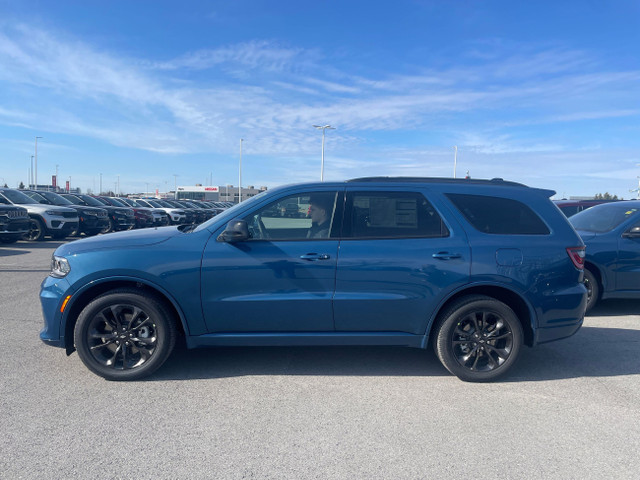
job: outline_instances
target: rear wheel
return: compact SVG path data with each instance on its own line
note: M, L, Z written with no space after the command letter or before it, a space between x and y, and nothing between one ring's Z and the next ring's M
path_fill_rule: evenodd
M75 328L74 339L79 356L87 368L96 374L110 380L135 380L148 376L159 368L169 356L175 344L176 330L174 319L162 302L154 296L144 295L136 291L128 290L115 290L99 297L87 305L80 314Z
M29 231L25 236L26 239L32 241L40 241L44 240L46 229L43 221L39 218L30 218Z
M587 312L593 308L599 300L600 290L599 284L597 279L593 273L589 270L585 268L584 271L584 284L587 290L587 303L586 310Z
M462 298L450 306L440 317L434 333L436 354L445 367L453 374L465 381L478 382L491 381L505 374L517 360L523 341L523 331L519 320L511 308L498 300L486 296L475 295Z

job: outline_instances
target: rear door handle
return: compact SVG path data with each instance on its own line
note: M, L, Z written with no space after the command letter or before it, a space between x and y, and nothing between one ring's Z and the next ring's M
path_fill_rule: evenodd
M307 254L301 255L300 258L301 259L309 261L326 260L330 259L330 255L326 254L309 253Z
M461 254L456 253L444 252L433 253L432 257L438 259L447 260L461 258Z

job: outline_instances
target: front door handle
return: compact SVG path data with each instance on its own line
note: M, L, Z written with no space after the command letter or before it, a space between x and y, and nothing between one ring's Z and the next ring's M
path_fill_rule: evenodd
M330 259L330 255L326 254L309 253L307 254L301 255L300 258L301 259L309 261L326 260Z
M432 257L438 259L447 260L461 258L461 254L456 253L444 252L433 253Z

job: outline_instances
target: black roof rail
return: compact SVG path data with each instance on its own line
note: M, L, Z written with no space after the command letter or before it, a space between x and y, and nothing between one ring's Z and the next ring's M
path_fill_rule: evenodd
M379 177L364 177L347 180L347 183L358 182L372 182L405 183L433 183L456 184L473 184L496 185L527 187L526 185L519 183L510 181L506 181L501 178L485 179L448 178L446 177L387 177L381 176Z

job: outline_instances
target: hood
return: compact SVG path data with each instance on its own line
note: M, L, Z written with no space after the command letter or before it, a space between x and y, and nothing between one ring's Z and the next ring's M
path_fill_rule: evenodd
M18 206L20 206L27 209L30 213L39 213L41 214L47 211L57 211L62 213L65 212L71 212L77 216L77 211L73 208L69 207L65 207L48 204L22 204Z
M86 238L70 242L60 246L56 251L55 255L67 256L88 251L129 248L140 248L161 243L174 236L182 234L177 226L167 226L169 227L151 228L119 232L115 232L103 235Z

